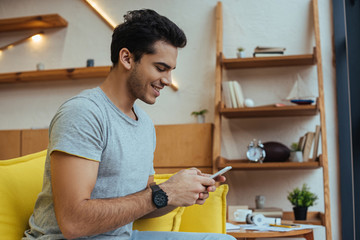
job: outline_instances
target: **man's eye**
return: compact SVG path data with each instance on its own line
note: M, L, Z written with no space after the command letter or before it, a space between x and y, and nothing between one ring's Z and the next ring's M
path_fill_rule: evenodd
M159 72L163 72L167 70L166 69L156 66L156 67Z

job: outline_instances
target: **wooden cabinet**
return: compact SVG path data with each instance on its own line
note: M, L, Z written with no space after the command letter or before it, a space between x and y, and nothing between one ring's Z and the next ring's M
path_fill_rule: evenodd
M213 153L214 171L229 165L231 165L235 171L266 170L292 170L315 169L322 168L325 213L312 213L311 215L317 217L318 220L309 220L308 223L320 223L326 227L326 234L327 240L331 239L330 203L329 186L326 133L324 99L320 39L319 29L318 8L317 0L312 0L315 43L312 54L294 55L289 55L269 57L235 58L225 58L223 52L223 28L222 3L218 2L216 9L216 70L215 93L215 111L214 126ZM227 118L231 119L236 118L257 118L278 117L286 118L297 116L317 116L320 115L321 137L321 147L322 153L319 157L320 161L310 161L298 163L292 162L265 162L261 164L250 163L246 160L241 159L235 160L229 160L221 156L221 150L222 118ZM222 100L222 93L223 71L231 71L235 69L269 68L276 67L285 68L295 66L303 66L306 65L316 67L317 71L318 94L317 101L314 105L301 105L281 107L268 106L248 108L226 108ZM284 213L285 218L290 218L291 213Z

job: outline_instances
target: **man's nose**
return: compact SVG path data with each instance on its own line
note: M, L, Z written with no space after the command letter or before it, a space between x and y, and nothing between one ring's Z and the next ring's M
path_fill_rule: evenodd
M165 77L161 78L161 83L167 86L170 86L172 83L172 77L170 73Z

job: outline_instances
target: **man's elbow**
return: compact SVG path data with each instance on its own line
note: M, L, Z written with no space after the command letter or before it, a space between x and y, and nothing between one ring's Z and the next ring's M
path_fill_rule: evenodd
M87 235L83 232L83 228L79 226L80 225L76 222L72 220L68 219L58 219L58 224L61 232L65 239L74 239L85 236Z

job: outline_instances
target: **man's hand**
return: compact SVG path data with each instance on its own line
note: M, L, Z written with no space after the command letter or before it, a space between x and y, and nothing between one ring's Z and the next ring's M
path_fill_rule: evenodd
M226 180L224 176L218 176L215 180L210 178L210 175L201 173L201 171L195 168L183 170L172 176L169 180L159 185L167 193L169 200L168 204L174 206L190 206L194 204L203 204L208 197L210 192L214 192L216 189L215 182L217 181L222 182Z
M207 190L204 192L199 194L199 198L196 203L197 204L201 205L205 203L205 201L209 196L209 192L214 192L216 190L216 186L214 185L210 186L207 186ZM221 183L226 181L226 177L221 175L220 175L216 177L215 176L214 180ZM200 175L206 177L210 177L211 175L212 174L201 173L200 171Z

